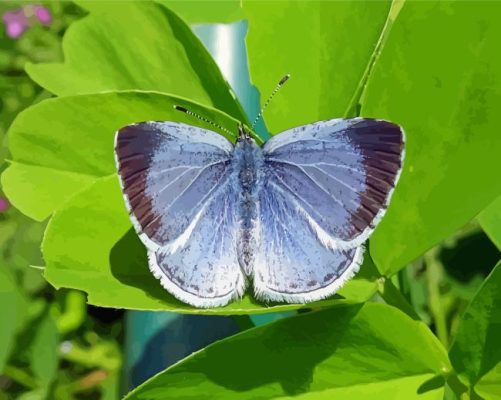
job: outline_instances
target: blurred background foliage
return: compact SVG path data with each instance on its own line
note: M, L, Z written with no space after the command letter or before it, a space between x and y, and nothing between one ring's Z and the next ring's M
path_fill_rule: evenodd
M40 247L46 223L33 221L11 206L1 193L0 206L0 311L0 399L114 399L118 398L118 376L122 361L120 346L122 339L122 312L110 311L86 305L84 294L78 291L66 290L55 291L43 278L40 268L43 264ZM68 26L86 13L70 2L49 1L42 4L50 11L52 19L49 25L34 22L18 37L10 37L5 19L0 34L0 127L2 170L6 167L9 157L6 132L16 115L27 107L52 96L28 77L24 70L25 62L51 62L62 61L61 39ZM1 15L30 6L27 2L1 1L0 8Z
M121 310L101 308L86 304L86 297L82 292L66 289L55 290L42 276L43 262L40 247L46 223L33 221L12 207L1 193L0 207L0 399L117 399L124 391L121 374L127 343L124 330L126 324L125 315ZM460 319L469 303L500 257L497 231L501 225L497 212L501 207L494 205L479 215L484 231L476 219L408 265L392 277L393 286L401 291L392 299L397 303L407 302L436 335L445 347L449 347L458 329ZM18 113L27 107L53 96L27 76L24 68L27 62L63 62L62 37L70 24L86 15L86 11L71 2L52 1L39 3L50 12L51 22L43 24L33 18L22 34L12 37L5 21L0 36L0 127L2 171L7 167L9 160L6 132ZM211 7L206 9L207 21L200 20L199 14L191 16L191 9L178 6L192 22L225 22L214 16ZM0 14L32 6L25 2L2 1L0 5ZM391 293L381 290L370 299L376 302L392 302ZM253 325L252 321L235 318L236 331L246 329ZM228 16L238 12L229 5ZM169 337L161 336L160 340L169 341ZM269 79L277 79L271 73Z

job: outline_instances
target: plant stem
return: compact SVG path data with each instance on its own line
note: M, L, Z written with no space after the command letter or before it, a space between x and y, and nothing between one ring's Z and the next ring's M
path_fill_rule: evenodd
M385 301L386 303L395 307L399 309L415 320L420 320L419 316L398 288L396 288L389 278L380 278L378 281L378 291L380 295Z
M344 115L345 118L355 117L359 115L359 103L363 97L366 85L373 68L390 32L392 26L404 4L405 0L393 0L391 4L387 18L380 34L379 38L368 62L368 63L355 92Z
M455 394L458 399L463 400L471 400L469 396L468 395L468 389L459 379L456 375L450 375L447 379L447 383L450 389Z
M33 389L37 388L38 386L36 379L31 376L27 373L21 369L16 367L10 366L6 366L3 371L3 374L11 379L16 382L28 388Z
M447 324L445 312L441 302L440 289L440 285L442 278L443 269L441 263L439 262L437 253L439 249L435 248L425 254L424 258L426 263L427 273L427 279L429 295L429 307L435 323L436 333L438 338L447 350L449 345Z

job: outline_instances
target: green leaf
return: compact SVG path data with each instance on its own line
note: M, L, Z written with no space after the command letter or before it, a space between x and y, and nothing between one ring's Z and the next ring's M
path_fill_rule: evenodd
M355 94L377 44L389 12L391 2L387 1L326 2L322 1L300 2L290 1L278 2L244 2L243 7L249 22L249 30L246 42L249 56L249 67L253 83L258 87L262 95L267 96L286 73L291 73L291 79L277 96L265 114L265 119L270 131L275 134L292 127L320 120L342 117Z
M416 393L420 384L435 374L443 374L450 370L446 351L423 323L414 321L398 310L383 304L367 303L363 306L357 305L336 307L321 311L308 313L280 320L262 327L251 329L216 343L188 357L154 377L130 393L125 399L190 399L210 396L219 399L274 399L302 395L306 398L332 398L329 394L335 394L342 398L374 398L374 393L382 392L390 396L378 397L388 399L417 398ZM393 334L389 334L389 326L394 328Z
M16 283L13 275L3 263L0 267L0 308L2 314L1 318L0 339L0 373L2 372L7 362L15 343L15 338L25 318L27 309L27 302L20 289Z
M407 138L404 169L387 214L371 240L371 253L380 271L389 275L398 270L444 238L448 237L474 217L501 193L501 183L495 161L501 152L501 142L498 136L498 111L501 106L501 58L498 48L501 26L497 18L501 10L501 2L406 2L396 20L368 81L361 112L363 116L387 119L403 125Z
M491 204L484 210L479 214L478 219L483 229L495 245L501 250L501 195Z
M47 389L56 375L58 366L58 353L59 335L56 325L51 316L47 313L33 332L35 336L31 345L30 358L30 363L34 375L39 379L41 388Z
M80 289L88 293L90 303L104 306L139 309L163 309L190 312L202 312L177 302L163 289L148 270L144 248L132 229L118 184L113 153L114 133L121 127L134 122L149 120L170 120L191 123L193 118L172 109L175 104L183 105L230 129L235 129L238 122L222 113L176 97L156 93L136 91L73 96L44 101L24 112L17 118L11 129L10 147L14 160L2 177L4 189L13 203L28 215L42 220L58 210L48 226L43 246L47 268L44 275L54 286ZM369 265L351 285L347 285L341 292L354 301L365 301L375 290L376 271ZM225 313L268 312L285 309L296 309L301 305L288 305L265 307L246 298L242 303L236 303L226 308L206 312ZM28 169L32 171L42 185L33 185L31 181L10 179ZM319 306L331 304L339 299L318 303Z
M226 0L222 1L206 0L192 0L188 2L184 0L156 0L157 3L162 4L170 8L190 23L229 23L244 19L245 15L243 12L241 0Z
M281 396L276 399L283 400L287 399L302 400L329 400L343 398L351 400L365 400L369 399L382 400L443 400L443 388L439 388L423 393L418 393L418 387L431 376L428 374L399 378L386 381L355 385L346 387L310 392L296 396Z
M64 37L63 44L65 59L64 64L28 64L26 69L31 78L44 88L60 96L116 90L149 90L175 94L215 107L243 121L245 117L218 68L203 45L184 22L166 7L150 2L84 2L84 7L91 11L90 15L71 25Z
M223 308L207 309L197 309L182 303L169 294L153 276L149 270L145 248L132 228L124 204L117 177L114 175L97 180L92 186L76 195L66 206L55 212L48 226L43 243L43 252L46 263L45 277L53 286L78 289L88 293L88 302L100 306L135 309L164 310L187 313L230 314L263 313L302 308L301 304L288 304L267 306L257 303L247 294L241 302L235 302ZM375 276L368 257L358 280L352 281L358 291L348 289L350 284L345 287L345 294L355 297L352 301L364 301L375 291ZM307 305L309 307L322 307L346 301L337 297Z
M501 361L491 370L482 377L479 381L475 387L476 393L480 395L485 400L498 400L501 392Z
M463 315L456 337L450 352L450 358L455 370L463 380L467 382L472 387L489 371L501 361L501 348L498 341L501 336L501 315L499 311L501 307L501 262L499 262L491 273L486 279Z
M182 105L236 132L237 122L224 114L174 96L150 92L129 91L76 96L46 100L22 112L16 119L10 129L9 148L14 161L2 175L3 190L13 204L25 214L37 220L43 220L62 205L77 192L89 186L98 178L112 174L116 171L113 149L115 132L120 128L131 123L152 120L169 120L194 124L193 118L173 109L173 105ZM196 124L211 129L215 128L196 120Z

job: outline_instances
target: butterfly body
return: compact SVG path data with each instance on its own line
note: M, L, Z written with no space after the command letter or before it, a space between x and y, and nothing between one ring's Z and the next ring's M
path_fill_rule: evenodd
M241 135L237 141L235 146L232 166L236 179L238 185L237 190L239 194L239 222L240 228L238 232L237 245L238 256L240 264L246 275L251 275L255 252L258 240L257 239L259 233L257 229L258 221L259 194L262 184L263 167L264 167L262 150L253 139L245 135Z
M399 126L386 121L360 118L323 121L291 129L275 136L261 147L242 129L235 145L215 132L176 122L145 122L124 127L117 134L115 148L119 176L127 207L136 230L148 250L150 269L166 289L181 300L197 307L217 307L241 297L249 283L253 284L255 297L266 301L309 302L330 296L357 271L362 261L363 245L384 213L401 170L403 158L403 132Z

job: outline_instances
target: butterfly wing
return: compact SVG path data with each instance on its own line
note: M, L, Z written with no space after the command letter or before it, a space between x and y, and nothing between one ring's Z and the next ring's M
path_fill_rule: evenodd
M264 170L259 198L259 234L262 240L256 252L254 268L254 286L256 294L259 298L292 302L306 302L324 298L332 294L357 271L362 260L363 250L362 244L368 237L383 214L399 175L403 157L403 133L399 126L388 122L358 118L347 120L343 119L321 122L289 130L272 138L264 147Z
M125 199L137 232L148 250L150 268L166 289L182 301L197 307L210 307L223 305L244 292L245 281L239 266L236 251L235 239L238 228L236 217L237 195L230 165L234 145L217 133L184 124L169 122L145 122L124 127L117 133L115 151L119 175Z
M324 121L292 129L278 135L266 143L263 149L266 164L269 170L268 179L287 193L290 199L307 219L323 242L333 248L349 248L358 246L366 240L384 214L394 187L398 179L402 167L404 152L404 138L402 129L398 125L385 121L360 118Z
M258 230L262 239L259 244L255 255L254 270L254 289L256 297L264 300L283 301L294 303L303 303L317 300L330 296L347 280L356 273L362 260L363 248L359 247L343 250L334 250L325 246L320 242L305 216L300 213L292 201L289 194L276 185L270 180L265 180L259 198L259 215Z

